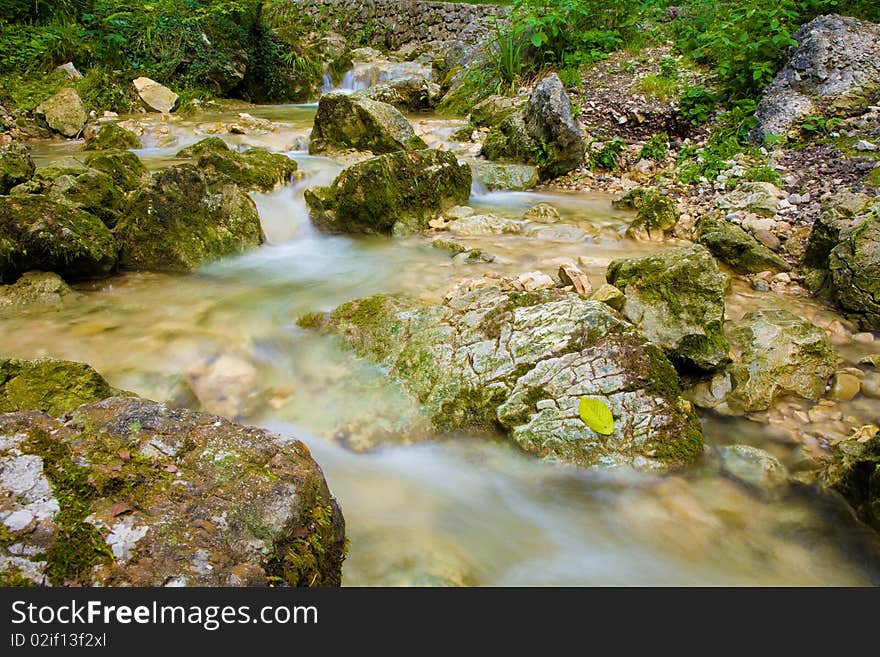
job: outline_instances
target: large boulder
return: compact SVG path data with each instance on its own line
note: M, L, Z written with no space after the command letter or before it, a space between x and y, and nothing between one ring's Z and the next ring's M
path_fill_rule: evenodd
M834 372L836 359L827 335L822 329L786 310L760 310L747 313L728 334L733 361L728 370L731 392L725 401L732 411L755 411L768 409L776 399L792 396L816 401L824 394L827 381Z
M28 148L18 144L10 144L0 148L0 194L8 194L13 187L27 181L34 175L35 165Z
M814 226L808 242L803 267L808 286L821 297L835 304L864 330L880 330L880 203L877 199L848 203L851 199L833 199L826 204Z
M98 126L93 130L89 129L83 145L83 150L129 149L140 148L140 140L135 134L119 126L115 123L106 123Z
M789 60L764 92L757 109L759 124L752 135L757 139L770 135L786 136L800 120L810 115L849 116L861 113L869 106L880 103L880 28L877 24L837 15L826 15L818 17L802 26L794 35L797 46Z
M626 297L622 312L625 317L639 328L648 339L665 349L675 363L704 370L713 370L726 363L728 346L723 330L725 307L723 302L728 277L720 272L712 254L700 245L671 248L650 256L614 260L609 264L606 274L608 282L623 291Z
M350 150L367 151L377 154L391 153L396 151L425 149L428 145L416 135L407 119L394 107L386 103L340 93L332 93L321 96L310 139L309 152L313 154Z
M343 516L308 448L299 441L189 410L175 410L148 400L114 397L81 406L57 419L36 411L0 414L0 516L3 522L3 539L0 543L0 579L4 584L71 586L198 586L339 585L345 544Z
M225 176L244 188L267 192L280 185L287 184L298 169L296 162L283 154L251 149L240 153L232 151L223 140L217 137L210 137L183 149L176 154L178 158L194 158L199 169L210 177Z
M133 80L133 84L141 100L147 108L158 112L169 113L173 111L177 105L179 96L168 88L149 78L144 77L140 77Z
M540 80L523 108L501 120L490 130L483 147L484 154L491 159L511 160L537 164L542 180L552 179L576 168L584 162L586 146L580 130L572 115L570 102L558 75L554 73Z
M38 118L44 120L52 130L66 137L75 137L79 135L85 124L88 117L84 104L74 89L70 88L65 88L37 106L35 112Z
M118 247L113 235L99 218L68 203L37 195L0 196L0 281L8 281L29 270L44 270L57 272L67 279L100 278L110 273L116 264Z
M786 261L740 227L727 220L718 212L711 212L701 217L695 226L694 240L707 248L720 260L736 271L743 273L754 273L767 270L786 271L790 269Z
M211 260L243 252L262 243L263 235L256 206L251 198L229 179L213 180L191 165L176 165L156 174L145 188L135 194L129 212L118 224L115 233L120 245L120 264L127 269L188 272Z
M471 187L471 172L468 164L460 164L452 152L428 149L417 151L402 151L375 157L345 169L330 186L307 191L305 196L311 219L320 229L332 232L374 234L406 234L416 232L427 227L429 221L444 210L467 201Z
M42 411L54 416L69 412L82 405L122 394L119 390L111 387L103 377L87 364L77 362L47 358L27 360L0 357L0 413L20 411Z
M356 352L379 363L421 403L436 429L453 431L472 426L490 430L500 425L521 448L538 455L586 466L623 466L641 469L664 469L691 461L703 451L700 424L681 395L676 372L659 348L654 346L602 303L583 299L578 294L552 290L522 292L492 286L454 295L441 304L426 306L402 297L376 296L349 302L322 318L309 317L307 325L320 326L342 337ZM602 402L613 415L613 427L593 430L578 414L584 396Z

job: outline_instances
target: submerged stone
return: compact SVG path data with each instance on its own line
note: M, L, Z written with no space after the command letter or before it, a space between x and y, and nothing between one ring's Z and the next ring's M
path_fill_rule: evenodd
M107 123L98 127L92 133L88 135L83 145L83 150L132 149L140 147L140 140L135 134L119 126L115 123Z

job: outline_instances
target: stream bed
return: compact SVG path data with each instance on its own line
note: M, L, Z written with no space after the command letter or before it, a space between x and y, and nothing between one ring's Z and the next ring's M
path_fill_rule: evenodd
M862 585L880 583L877 538L842 508L802 486L778 498L765 497L722 475L710 454L688 470L665 476L619 471L587 470L533 458L496 436L456 435L411 445L394 438L394 431L420 410L380 368L360 359L332 339L297 327L298 316L373 293L401 291L434 301L461 278L541 270L552 274L563 260L577 261L597 285L611 259L664 249L669 243L639 242L622 237L631 215L611 208L610 197L587 193L488 192L476 185L469 205L513 219L539 201L557 206L565 223L582 229L584 237L497 235L460 238L469 245L497 256L494 262L464 263L431 246L426 238L355 238L320 234L310 224L302 196L305 187L328 184L343 167L339 162L306 154L315 105L247 108L254 116L271 120L277 129L260 134L231 135L218 128L237 114L211 114L168 121L142 114L131 117L145 129L138 155L153 169L168 165L178 149L216 132L234 147L258 147L288 154L299 163L303 178L269 194L254 194L268 242L256 251L212 264L189 276L135 273L75 286L82 296L56 307L28 307L0 314L4 354L24 358L47 356L88 362L118 387L161 401L178 399L194 389L204 409L299 438L311 448L343 510L350 544L342 582L347 585ZM704 433L709 446L744 442L767 450L791 466L796 458L798 426L707 416ZM737 284L728 299L728 316L781 304L824 327L834 322L834 315L809 299L794 301ZM450 132L464 123L422 115L411 117L415 128L429 143L467 152L469 147L448 142ZM832 409L852 423L876 422L880 401L860 398ZM80 151L77 143L35 145L38 166ZM839 341L835 346L855 358L866 348ZM377 429L389 438L376 443Z

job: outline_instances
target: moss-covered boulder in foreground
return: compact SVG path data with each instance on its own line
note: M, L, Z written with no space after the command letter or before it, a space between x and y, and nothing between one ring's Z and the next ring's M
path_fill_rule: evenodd
M471 170L467 164L460 164L452 152L429 149L420 151L398 152L375 157L345 169L330 186L306 191L306 200L311 218L318 228L331 232L371 234L405 234L419 231L427 227L429 221L444 210L467 201L471 187Z
M8 194L13 187L27 181L34 175L35 165L27 148L18 144L10 144L0 148L0 194Z
M116 185L125 191L133 191L141 187L149 177L148 171L142 161L134 153L124 150L109 149L87 154L84 160L84 165L92 169L105 173L111 177Z
M251 149L240 153L232 151L221 138L212 137L203 140L178 152L177 157L195 159L200 170L210 176L222 175L227 177L244 188L267 192L280 185L288 183L297 170L297 163L283 154L271 153L257 149Z
M71 586L334 586L340 583L345 540L343 516L308 448L301 442L190 410L172 410L161 404L137 398L115 397L81 406L57 420L36 411L0 414L0 511L4 518L0 546L0 581L5 584Z
M662 347L677 364L712 371L728 361L728 345L723 330L725 309L724 296L727 284L727 276L720 272L712 255L701 245L668 248L656 255L615 260L610 263L606 273L607 281L623 291L626 297L622 312L626 318L638 327L648 339Z
M369 151L375 154L389 153L402 150L416 150L428 148L425 142L416 135L407 119L393 106L385 103L340 93L331 93L321 97L310 139L309 152L315 154L346 150Z
M64 161L72 166L54 166L37 169L32 180L11 190L12 195L35 194L63 203L68 203L101 219L107 226L112 228L127 208L126 193L109 174L88 167L74 165L74 159Z
M325 317L308 316L300 325L320 327L342 337L355 351L381 364L421 403L436 429L448 431L470 428L489 430L500 427L522 448L537 455L587 466L663 469L689 462L702 452L702 431L689 403L682 399L677 374L665 355L602 303L585 300L576 294L553 290L526 292L484 287L452 297L440 305L424 305L398 296L374 296L346 303ZM579 402L584 396L603 401L614 415L614 426L610 436L597 433L579 417Z
M108 275L116 265L118 248L113 235L100 219L70 204L37 195L0 196L0 281L10 281L29 270L55 271L68 279L98 278Z
M212 180L191 165L177 165L155 174L150 183L134 196L129 213L117 225L115 233L120 245L120 264L127 269L188 272L207 262L254 248L262 243L263 235L256 206L248 195L228 179Z
M87 150L130 149L139 148L141 144L139 138L133 133L119 126L115 123L107 123L97 127L87 136L83 144L83 149Z
M33 360L25 360L0 357L0 413L19 411L43 411L55 416L68 412L83 404L97 401L120 394L120 391L110 386L99 373L84 363L46 358Z

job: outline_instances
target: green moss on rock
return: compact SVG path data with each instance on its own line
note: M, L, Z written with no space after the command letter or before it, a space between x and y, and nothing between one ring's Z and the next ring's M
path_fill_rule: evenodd
M135 134L122 128L115 123L107 123L97 128L84 142L83 147L84 150L133 149L140 147L140 140Z
M84 160L85 166L108 174L119 187L126 191L133 191L140 188L148 178L148 171L136 154L125 150L103 150L97 152L89 153Z
M192 165L177 165L156 174L148 185L134 196L129 214L117 224L115 233L121 247L120 264L127 269L187 272L207 262L244 251L262 244L263 234L255 204L249 196L229 180L212 181Z
M10 144L0 148L0 194L8 194L13 187L27 181L34 175L35 165L31 157L29 149L19 144Z
M786 271L790 269L786 261L772 251L740 227L728 221L718 212L712 212L700 218L695 227L695 240L711 251L716 257L736 271L746 273L754 273L767 270Z
M464 204L470 196L471 172L469 165L459 163L452 152L429 149L420 151L398 152L375 157L345 169L329 187L306 192L306 200L312 220L321 229L331 232L373 234L392 234L411 233L426 228L429 220L451 206Z
M650 231L669 231L677 225L680 215L677 205L674 200L661 194L655 190L643 188L637 188L628 192L621 197L613 201L613 206L637 211L636 216L630 228L644 228Z

